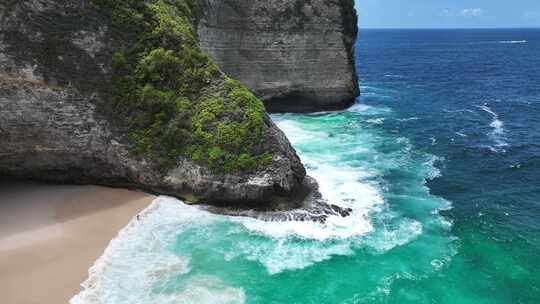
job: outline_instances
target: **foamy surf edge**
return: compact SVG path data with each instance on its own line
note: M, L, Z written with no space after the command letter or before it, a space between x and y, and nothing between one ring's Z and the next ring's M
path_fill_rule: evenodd
M104 253L100 256L88 270L88 278L81 283L81 291L70 299L69 304L96 304L101 303L101 301L96 293L97 293L102 284L102 280L105 269L114 255L114 246L121 240L123 236L129 234L131 230L133 230L136 225L140 225L135 216L130 220L126 226L121 229L118 233L109 243L105 249ZM157 208L156 198L149 206L139 213L139 217L144 217Z
M98 258L88 272L89 276L81 285L81 291L70 300L70 304L149 303L172 304L180 303L198 303L203 304L216 303L241 304L245 302L245 294L242 288L228 286L218 278L211 275L198 274L188 277L184 287L172 293L153 293L155 285L164 282L173 277L191 273L190 255L181 256L169 251L168 247L174 244L175 232L189 227L194 223L210 224L218 217L171 197L159 196L150 205L131 220L107 246L102 256ZM122 294L127 286L129 291ZM158 228L167 227L164 231Z
M109 243L105 249L104 253L100 256L88 270L88 277L85 281L81 283L81 291L70 299L69 304L96 304L101 303L101 301L96 293L101 286L103 276L105 269L114 255L115 244L121 241L122 237L129 234L136 226L141 225L137 220L137 216L134 216L125 227L121 229L118 233ZM158 207L159 196L146 208L138 214L140 219L145 217Z

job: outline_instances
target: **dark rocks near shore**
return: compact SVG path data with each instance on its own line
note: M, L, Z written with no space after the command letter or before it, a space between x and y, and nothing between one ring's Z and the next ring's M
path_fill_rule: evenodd
M351 215L353 209L345 208L329 203L323 199L318 189L317 182L312 178L307 176L304 182L305 188L310 190L304 197L300 205L295 206L289 211L290 207L284 210L268 209L252 209L246 210L245 207L225 206L220 207L218 206L206 207L207 210L215 213L232 216L243 216L256 218L263 221L272 222L295 221L301 222L310 221L317 222L322 224L326 223L329 216L334 216L347 217Z

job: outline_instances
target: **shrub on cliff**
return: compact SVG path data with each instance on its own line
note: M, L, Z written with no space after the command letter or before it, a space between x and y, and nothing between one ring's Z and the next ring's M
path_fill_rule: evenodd
M187 157L218 172L246 171L271 162L273 157L260 148L264 130L264 107L261 101L241 84L225 76L198 46L195 37L197 15L194 0L92 0L96 8L111 20L112 29L124 46L115 52L112 59L112 78L102 86L101 93L109 112L121 123L125 124L129 131L129 138L133 143L132 154L144 155L158 162L163 169L168 169L175 165L179 156Z

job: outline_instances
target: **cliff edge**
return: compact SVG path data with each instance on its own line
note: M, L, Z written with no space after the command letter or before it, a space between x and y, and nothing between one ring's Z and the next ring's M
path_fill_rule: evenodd
M320 0L202 0L203 7L201 19L198 26L198 39L202 48L224 72L248 86L254 93L264 101L267 110L271 112L310 112L343 109L351 105L359 94L358 83L355 70L353 49L357 34L357 18L353 0L338 0L334 1Z
M29 0L1 2L0 11L0 176L65 182L88 183L142 188L154 192L174 195L192 202L266 208L290 208L299 202L306 193L304 168L287 139L266 114L262 103L240 83L228 77L199 49L196 39L197 3L183 0L107 0L77 1Z
M277 128L266 113L262 102L241 83L228 77L200 47L201 27L209 2L205 0L80 0L74 1L25 0L0 2L0 178L26 178L58 182L85 183L141 188L152 192L172 195L194 203L276 210L305 206L307 200L319 198L316 183L307 176L298 156L281 130ZM284 79L296 76L283 74Z

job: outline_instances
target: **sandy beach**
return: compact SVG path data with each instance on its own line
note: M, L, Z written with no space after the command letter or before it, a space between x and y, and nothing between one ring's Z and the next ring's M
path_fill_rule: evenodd
M28 182L0 182L0 294L2 298L0 302L12 304L52 304L65 303L80 290L80 284L88 277L88 269L103 252L107 245L128 222L134 216L150 204L154 196L141 192L95 186L56 185Z

